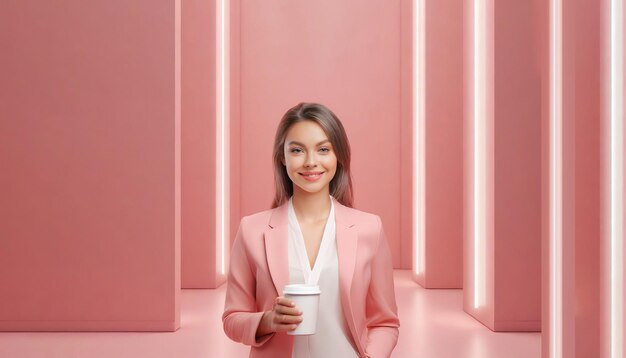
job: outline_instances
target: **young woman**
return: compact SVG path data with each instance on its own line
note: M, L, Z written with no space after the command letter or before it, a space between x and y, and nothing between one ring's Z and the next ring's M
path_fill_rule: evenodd
M222 317L225 333L233 340L251 346L250 357L340 358L347 357L389 357L397 342L399 322L395 300L391 256L379 216L354 209L350 171L350 146L341 122L329 109L318 103L300 103L284 115L277 129L273 152L276 193L271 209L242 218L231 253L224 313ZM291 300L282 296L284 285L311 282L318 284L321 290L316 334L307 336L286 335L287 331L294 330L302 320L301 313Z

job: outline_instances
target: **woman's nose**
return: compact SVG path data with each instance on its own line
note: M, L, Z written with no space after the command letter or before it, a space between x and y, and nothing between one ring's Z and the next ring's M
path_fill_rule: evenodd
M313 155L308 155L305 163L305 167L312 167L316 166L316 160Z

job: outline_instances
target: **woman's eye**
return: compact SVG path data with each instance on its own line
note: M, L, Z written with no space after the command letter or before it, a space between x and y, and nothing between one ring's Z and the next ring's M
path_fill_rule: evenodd
M299 148L292 148L290 151L291 153L295 153L301 151Z
M323 147L319 149L322 151L327 152L331 151L329 150L331 149L324 147Z

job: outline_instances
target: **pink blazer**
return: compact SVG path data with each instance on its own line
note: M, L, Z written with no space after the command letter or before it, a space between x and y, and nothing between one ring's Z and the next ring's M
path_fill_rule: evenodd
M332 197L335 207L336 232L339 273L340 299L346 321L360 357L382 358L389 357L396 344L399 330L399 321L395 299L391 256L379 216L344 206ZM293 347L293 337L283 332L269 334L259 341L255 340L255 334L264 311L272 309L274 300L288 282L288 202L280 206L242 218L231 252L224 312L222 317L225 334L232 340L251 346L250 357L265 357L269 358L290 357Z

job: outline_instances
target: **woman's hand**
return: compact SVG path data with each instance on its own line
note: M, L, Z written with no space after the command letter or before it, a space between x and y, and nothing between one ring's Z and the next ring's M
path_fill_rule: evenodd
M302 312L296 307L294 302L291 300L282 296L276 298L272 311L265 311L257 329L256 336L257 338L267 334L275 332L290 331L296 329L298 324L302 321Z

